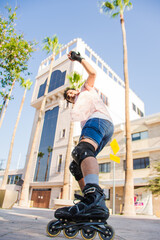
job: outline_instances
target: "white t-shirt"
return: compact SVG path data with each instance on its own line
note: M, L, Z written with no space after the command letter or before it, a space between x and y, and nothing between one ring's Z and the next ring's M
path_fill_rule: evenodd
M91 87L86 83L82 86L80 93L76 99L74 106L71 113L71 120L74 121L79 121L81 122L81 126L83 127L87 120L93 118L100 118L108 120L112 122L112 120L106 105L104 104L102 100L99 96L95 89Z

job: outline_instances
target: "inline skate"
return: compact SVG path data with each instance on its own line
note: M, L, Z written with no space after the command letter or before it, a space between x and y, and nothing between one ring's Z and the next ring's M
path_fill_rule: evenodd
M72 239L76 237L80 230L83 239L90 239L90 240L94 239L97 233L98 233L100 240L110 240L114 239L114 231L112 227L107 224L107 220L109 216L109 211L105 204L105 195L102 189L98 185L94 184L87 184L83 190L84 196L82 196L75 194L76 199L81 200L72 207L66 207L55 210L55 217L59 220L53 220L48 223L47 228L47 234L52 237L57 237L60 233L62 229L64 234L68 238Z

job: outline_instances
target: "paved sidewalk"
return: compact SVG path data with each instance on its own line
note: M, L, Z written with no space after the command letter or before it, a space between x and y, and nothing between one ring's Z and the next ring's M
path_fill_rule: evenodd
M52 219L54 214L53 210L47 209L25 208L18 207L14 207L10 210L0 209L0 240L45 240L54 239L58 240L62 239L66 239L62 232L55 238L49 238L46 233L46 226L48 222ZM126 217L122 216L116 216L111 216L108 221L108 224L112 226L115 230L116 234L114 240L149 240L153 239L156 240L160 240L160 219L155 217L147 216ZM83 239L79 233L75 239ZM97 240L99 239L98 234L95 239Z

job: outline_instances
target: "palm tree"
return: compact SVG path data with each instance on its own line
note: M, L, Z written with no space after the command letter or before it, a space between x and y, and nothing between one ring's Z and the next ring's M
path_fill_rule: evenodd
M84 81L82 78L82 77L83 76L78 73L74 71L75 72L73 72L69 75L67 75L67 77L69 80L70 87L73 88L78 89L83 85Z
M15 136L18 125L20 118L22 110L26 95L27 90L29 90L31 88L32 82L29 80L24 81L24 79L21 83L21 86L25 88L24 94L22 99L19 111L16 122L12 136L8 157L7 164L5 171L3 180L1 188L4 189L5 189L5 187L7 183L9 169L11 161L13 148Z
M9 101L11 97L12 92L16 81L18 79L20 79L20 72L16 72L16 70L15 70L11 72L11 76L12 76L14 80L12 82L11 89L10 89L8 94L6 94L3 104L3 109L1 109L0 118L0 128L1 128L5 114L9 103ZM24 82L24 79L21 78L21 81Z
M5 106L6 102L8 98L8 94L6 94L8 93L4 94L3 99L2 108L1 106L0 113L0 119L2 114L2 113Z
M54 59L56 54L58 54L61 47L61 46L58 41L58 38L55 34L52 38L46 37L43 42L44 44L43 50L46 50L48 54L51 50L52 52L51 60L50 67L50 68L47 80L44 94L41 105L39 111L38 119L36 125L35 131L34 133L33 140L31 148L27 165L25 173L24 181L21 194L20 205L24 205L24 206L28 205L29 191L30 172L31 170L32 162L34 154L35 148L37 141L38 134L40 130L41 122L43 118L45 111L45 107L50 81L52 70Z
M128 0L116 0L109 2L110 1L103 2L101 6L101 9L103 12L111 14L112 17L120 16L120 20L122 32L123 42L123 61L124 71L125 91L125 119L126 139L126 161L125 182L124 203L124 214L127 215L135 215L134 200L134 193L133 172L133 161L132 157L131 140L130 120L129 111L129 86L128 69L127 48L126 34L125 27L124 16L124 12L126 9L130 9L132 7L132 3Z
M70 159L72 147L73 139L73 133L74 125L72 121L70 124L70 128L68 144L67 149L65 165L64 172L64 182L63 186L62 199L69 199L69 171ZM84 82L82 79L82 75L81 75L76 72L73 72L69 75L67 75L68 80L69 78L70 87L73 88L77 89L81 87Z
M40 167L40 162L44 155L44 153L43 152L39 152L38 155L39 160L38 161L38 167L36 177L35 181L36 180L37 181Z
M3 113L1 109L0 123L0 128L1 128L5 114L8 106L11 95L11 94L13 90L14 84L15 86L16 79L14 79L14 82L13 80L12 85L6 100L4 105L3 108Z
M50 155L53 150L53 149L50 145L47 150L48 150L48 155L47 164L45 176L45 182L47 179L48 169L49 163Z

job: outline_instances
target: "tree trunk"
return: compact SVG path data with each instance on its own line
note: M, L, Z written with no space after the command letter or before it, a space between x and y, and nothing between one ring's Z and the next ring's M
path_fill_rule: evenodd
M1 115L2 113L0 120L0 129L3 122L4 117L6 112L7 106L8 108L9 99L11 95L13 88L15 84L16 79L15 79L12 84L12 86L9 93L8 97L5 103L5 106L3 112L1 110Z
M45 106L48 92L50 81L52 70L53 63L54 61L55 53L53 52L51 60L49 73L48 78L46 84L45 92L43 98L39 112L38 118L34 135L33 141L30 152L28 161L27 166L25 173L24 182L22 188L21 196L19 204L21 206L28 206L29 194L29 189L30 175L33 159L35 148L41 124L41 121L45 112Z
M47 180L48 168L49 163L50 153L48 155L47 164L45 176L45 182Z
M0 113L0 119L2 114L2 113L6 103L6 100L9 98L5 98L7 99L4 99Z
M69 199L69 192L70 176L69 170L70 160L71 152L72 148L73 138L73 133L74 123L72 122L71 121L70 126L69 140L68 142L67 151L65 164L64 175L64 182L63 186L62 199Z
M133 161L132 157L131 140L130 120L129 111L129 88L128 69L127 49L126 35L125 26L124 22L123 15L121 15L121 24L123 40L124 68L125 91L125 120L126 140L126 163L125 180L125 184L124 203L124 215L135 215L134 200L134 192L133 173Z
M27 87L24 92L24 93L21 103L18 115L14 129L11 141L9 152L7 163L7 165L5 171L3 180L1 188L4 189L5 189L7 182L8 178L8 174L10 166L12 155L13 148L15 136L17 128L20 118L24 102L27 90Z
M36 177L35 181L36 180L37 182L39 172L40 166L40 162L41 158L39 158L38 167Z

